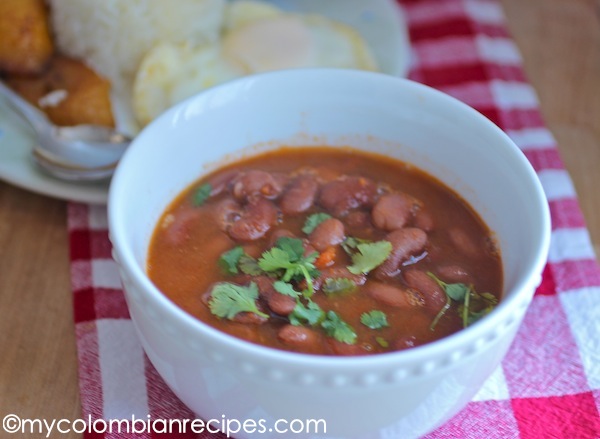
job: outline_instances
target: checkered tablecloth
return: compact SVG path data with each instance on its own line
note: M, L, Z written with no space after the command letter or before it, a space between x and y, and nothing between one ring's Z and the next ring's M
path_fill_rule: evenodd
M554 438L600 438L600 272L571 180L565 169L551 133L544 126L535 92L525 77L519 52L507 31L501 6L496 0L400 0L399 4L408 23L412 49L411 78L453 95L481 112L508 133L525 154L537 172L549 201L553 227L549 261L543 273L543 282L538 289L522 326L506 358L469 405L448 423L426 438L516 438L531 439ZM71 252L71 271L79 362L81 401L84 416L94 419L169 418L194 418L193 414L171 393L144 355L129 318L116 267L110 256L105 207L70 203L68 212ZM107 434L88 434L87 437L118 437ZM196 436L202 438L225 436L208 434Z

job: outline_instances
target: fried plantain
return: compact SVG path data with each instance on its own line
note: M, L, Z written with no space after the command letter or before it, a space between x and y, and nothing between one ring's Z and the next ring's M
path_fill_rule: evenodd
M0 71L19 74L35 74L42 71L50 59L54 51L54 45L50 33L48 10L43 0L0 0Z
M32 103L42 109L55 124L63 126L69 126L81 124L94 124L114 127L114 120L110 98L110 83L99 76L82 62L59 55L52 58L46 70L38 77L12 76L5 80L12 88Z

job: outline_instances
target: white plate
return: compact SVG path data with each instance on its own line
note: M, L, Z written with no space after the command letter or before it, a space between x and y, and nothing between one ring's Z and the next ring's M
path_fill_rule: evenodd
M361 33L371 48L382 72L397 76L405 76L409 65L409 45L406 27L401 11L394 0L270 0L270 2L286 10L304 13L316 13L351 25ZM78 182L74 183L58 180L44 173L31 161L30 152L36 137L26 123L13 113L4 100L0 99L0 179L12 184L34 192L53 197L68 200L99 204L105 204L107 200L109 181L93 183Z
M12 184L34 192L53 197L68 200L99 204L106 204L109 181L72 183L53 178L45 173L36 166L31 157L31 149L37 139L30 126L15 114L4 100L0 97L0 179Z

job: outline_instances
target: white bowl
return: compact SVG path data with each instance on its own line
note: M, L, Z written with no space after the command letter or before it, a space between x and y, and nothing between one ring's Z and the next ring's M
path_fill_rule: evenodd
M326 433L294 435L298 437L341 438L408 438L421 436L445 422L467 404L502 359L512 341L540 279L548 251L550 231L548 207L537 176L521 152L503 132L477 112L447 95L410 81L374 73L328 70L295 70L244 78L212 89L175 106L145 129L134 141L120 163L111 184L108 207L110 236L122 277L130 313L146 353L162 377L184 403L204 419L264 419L266 432L242 430L233 435L238 438L287 436L268 432L276 420L326 420ZM408 161L434 175L458 191L476 209L495 234L501 250L505 276L504 299L490 315L466 329L437 342L400 352L364 357L326 357L285 352L252 344L220 332L185 313L159 292L146 275L145 267L150 236L162 212L173 198L195 180L226 161L280 145L348 145Z

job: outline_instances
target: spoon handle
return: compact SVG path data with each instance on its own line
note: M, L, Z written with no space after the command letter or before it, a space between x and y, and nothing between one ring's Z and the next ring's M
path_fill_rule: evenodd
M8 99L9 103L16 110L28 121L39 134L45 133L47 130L49 125L49 121L45 113L27 101L9 87L2 81L0 79L0 94Z

